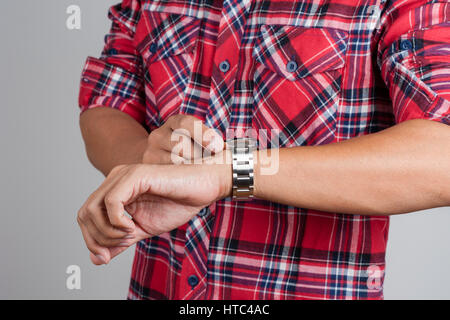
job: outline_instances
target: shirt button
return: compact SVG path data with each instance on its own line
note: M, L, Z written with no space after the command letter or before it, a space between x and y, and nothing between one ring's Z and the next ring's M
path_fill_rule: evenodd
M207 216L208 210L205 208L203 208L198 214L198 216L203 217Z
M81 79L84 81L82 82L89 83L90 81L90 80L86 78Z
M187 280L189 285L193 288L199 283L199 280L197 276L195 275L190 275Z
M225 73L230 69L230 65L228 61L226 60L222 61L219 65L219 68L221 72Z
M377 10L377 6L373 5L371 7L370 5L367 9L367 14L369 15L373 15Z
M297 70L298 66L296 62L292 60L287 63L286 68L288 72L293 72Z
M151 53L155 53L157 50L157 45L156 43L152 43L150 46L150 51Z
M111 49L107 52L111 55L115 55L119 52L117 50L113 48L114 49Z
M412 49L413 46L411 41L407 40L406 40L402 42L401 45L401 49L405 50L409 50Z

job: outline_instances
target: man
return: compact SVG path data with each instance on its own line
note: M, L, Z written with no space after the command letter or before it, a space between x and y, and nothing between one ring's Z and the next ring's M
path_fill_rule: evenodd
M447 2L403 0L391 1L368 0L250 1L147 1L126 0L110 9L109 16L113 23L100 59L88 58L82 77L80 96L81 127L90 161L108 178L89 198L78 213L78 220L94 264L104 264L133 244L137 243L129 294L129 299L381 299L389 216L429 208L450 205L450 61L449 54L450 6ZM192 165L173 165L174 159L196 160L195 152L174 153L173 133L180 129L192 138L190 149L208 151L211 156ZM257 132L259 151L249 147L250 140L235 140L246 144L245 152L232 147L223 151L220 143L231 130L238 139L250 128ZM266 147L278 152L278 170L270 175L262 174L262 158ZM215 129L208 139L195 137L195 121L201 121L204 130ZM236 162L219 161L232 155L250 165L245 170ZM245 192L240 189L232 174L243 176ZM268 142L270 129L278 135ZM125 208L133 219L123 216Z

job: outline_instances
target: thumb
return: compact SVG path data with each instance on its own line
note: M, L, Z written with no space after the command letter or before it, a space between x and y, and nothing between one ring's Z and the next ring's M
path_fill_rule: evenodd
M202 131L203 131L202 144L203 148L207 149L212 152L214 153L218 153L224 150L225 146L224 140L223 139L221 135L214 129L210 128L203 124Z
M224 148L224 144L222 136L216 130L209 127L204 124L202 120L190 115L178 115L174 120L170 122L170 126L173 131L177 130L182 129L186 130L189 134L191 139L196 143L204 148L209 150L212 152L221 152Z

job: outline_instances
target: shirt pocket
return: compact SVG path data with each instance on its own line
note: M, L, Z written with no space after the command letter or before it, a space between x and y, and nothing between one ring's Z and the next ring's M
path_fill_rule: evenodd
M158 117L149 121L160 125L170 116L178 113L186 95L187 86L190 81L200 28L200 19L181 14L159 12L147 10L143 10L140 20L137 26L135 40L137 49L143 60L144 71L146 85L152 89L146 91L147 99L153 100L147 106L147 117Z
M295 26L277 25L261 25L252 55L254 59L253 92L254 105L252 121L252 127L259 133L260 145L268 138L261 135L271 130L277 130L279 135L278 146L314 145L328 143L334 141L340 89L346 56L348 34L344 31L328 28L308 28Z

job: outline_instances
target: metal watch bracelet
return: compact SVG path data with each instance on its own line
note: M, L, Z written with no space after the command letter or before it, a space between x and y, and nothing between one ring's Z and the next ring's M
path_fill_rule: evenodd
M253 151L256 150L256 140L248 138L242 138L238 139L235 139L229 142L230 148L232 152L232 174L233 178L232 195L233 200L238 201L247 201L253 199L254 183L254 166Z

